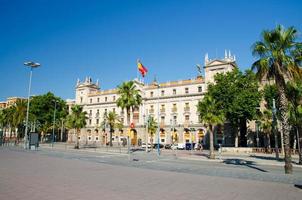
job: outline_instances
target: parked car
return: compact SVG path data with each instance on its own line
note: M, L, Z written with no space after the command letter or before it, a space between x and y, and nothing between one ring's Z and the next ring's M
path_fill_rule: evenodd
M172 150L177 150L178 148L178 144L172 144L171 147Z
M141 147L144 148L148 147L150 149L151 148L151 144L149 142L147 147L146 143L142 143Z
M193 143L187 143L186 142L185 147L186 150L190 150L194 149L195 143L191 144Z
M159 148L163 148L165 146L163 144L159 144ZM154 145L153 148L156 149L158 145L157 142L156 144L152 144Z
M184 150L186 146L185 145L184 143L178 143L177 145L177 149Z
M167 149L171 149L171 144L167 144L163 146L165 147L163 148Z

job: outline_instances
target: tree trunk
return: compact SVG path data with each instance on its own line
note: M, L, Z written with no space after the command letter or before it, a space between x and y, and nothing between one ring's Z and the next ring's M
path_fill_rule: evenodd
M109 136L110 136L109 140L109 144L112 148L113 144L112 146L112 140L113 130L111 126L110 128L110 132Z
M79 138L78 134L78 130L76 128L75 130L76 140L76 144L75 149L79 149L79 141L78 136Z
M270 135L268 132L266 136L267 138L267 148L270 149L271 148Z
M238 148L239 138L239 128L237 128L237 130L235 134L235 147Z
M209 127L209 133L210 147L210 151L209 158L211 159L215 159L214 148L214 143L213 132L213 128L211 124Z
M130 126L130 108L126 108L127 118L127 125Z
M290 144L290 129L287 111L288 111L288 101L285 92L285 81L279 77L276 77L276 83L279 95L280 106L279 111L280 109L281 119L281 126L283 134L284 152L285 156L284 154L285 165L284 167L286 175L287 174L292 174L292 162Z
M298 126L297 130L298 142L297 140L298 146L299 160L299 164L302 165L302 135L301 137L302 133L302 127L300 126Z

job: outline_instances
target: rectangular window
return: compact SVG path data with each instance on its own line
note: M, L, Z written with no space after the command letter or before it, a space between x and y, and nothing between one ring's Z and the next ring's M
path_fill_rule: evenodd
M91 125L92 120L90 118L89 121L89 125Z
M114 97L113 95L113 101L117 100L116 99L115 95Z
M155 92L150 92L150 97L153 97L154 93Z
M99 122L99 119L96 119L96 123L98 126Z
M163 89L161 92L161 96L164 96L164 92L165 93Z
M97 102L99 102L100 98L97 98Z
M90 100L90 103L92 103L92 97Z
M107 97L105 97L105 102L107 102Z
M185 121L189 121L190 120L189 115L185 115Z
M97 137L95 137L95 140L98 141L100 139Z
M115 108L113 108L113 112L115 112Z
M176 89L173 89L173 95L176 95Z
M161 116L161 123L164 123L165 119L165 117L163 116Z
M161 142L164 143L165 141L165 139L161 139Z
M188 94L189 92L189 88L185 88L185 93Z
M202 92L202 87L200 85L198 88L198 92Z

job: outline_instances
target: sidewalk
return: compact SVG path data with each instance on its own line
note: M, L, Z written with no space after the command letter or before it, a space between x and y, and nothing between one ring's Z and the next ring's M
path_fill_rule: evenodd
M201 152L197 151L193 151L177 150L178 151L169 150L163 149L165 150L161 150L161 157L173 157L182 160L190 160L208 162L214 162L230 164L238 164L242 165L243 164L255 165L278 166L284 166L284 162L283 158L276 160L274 154L268 154L258 153L246 154L240 153L242 154L236 153L238 154L223 153L220 155L216 150L215 155L215 159L213 160L207 158L208 153L207 149ZM74 149L74 144L59 143L55 143L53 147L51 147L51 144L40 144L40 148L44 149L65 150L65 151L95 153L120 154L127 155L127 147L110 147L106 146L95 148L88 148ZM298 158L297 154L292 156L293 163L293 167L302 168L302 165L298 165ZM147 153L141 150L142 151L132 152L132 155L141 154L145 153L150 155L152 153Z

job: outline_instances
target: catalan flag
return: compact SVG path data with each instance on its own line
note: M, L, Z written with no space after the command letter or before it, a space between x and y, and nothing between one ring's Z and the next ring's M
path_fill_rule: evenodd
M138 60L137 63L138 69L143 77L147 74L148 71L146 67Z

